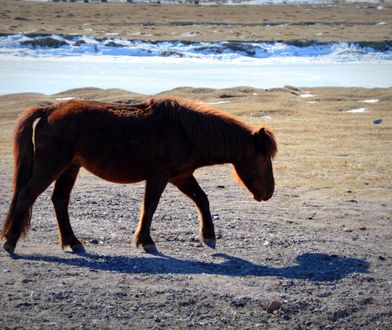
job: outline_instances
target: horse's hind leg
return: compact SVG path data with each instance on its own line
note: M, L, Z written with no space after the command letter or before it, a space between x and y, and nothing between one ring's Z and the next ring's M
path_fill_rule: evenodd
M57 178L52 196L52 201L54 205L59 233L60 238L60 242L62 249L70 247L74 253L85 252L84 248L82 244L75 236L70 223L68 211L68 207L70 198L70 194L79 172L80 166L76 164L72 164Z
M200 213L200 234L201 238L206 245L214 249L216 244L216 239L214 230L214 226L212 220L209 206L209 202L207 196L200 186L196 180L193 175L192 176L179 180L173 180L173 184L182 192L192 200L193 200L197 207Z
M25 235L29 229L32 209L33 204L39 195L48 188L50 184L54 181L55 177L52 173L48 173L48 169L42 167L38 165L34 167L33 172L27 184L14 194L9 213L8 213L5 224L7 223L5 231L3 234L5 238L4 248L9 254L13 254L17 243L21 235Z

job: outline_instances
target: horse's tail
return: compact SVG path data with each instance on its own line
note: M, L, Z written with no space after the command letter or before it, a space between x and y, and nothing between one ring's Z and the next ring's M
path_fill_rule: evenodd
M14 134L14 164L13 187L14 191L12 201L7 215L4 221L2 231L1 229L0 238L4 238L8 233L14 217L14 213L16 206L20 190L26 185L30 178L33 170L34 150L33 138L34 136L34 129L33 125L36 120L45 116L49 109L46 107L36 107L25 110L18 118ZM25 235L30 225L31 215L30 211L28 217L23 221L21 231L23 236Z

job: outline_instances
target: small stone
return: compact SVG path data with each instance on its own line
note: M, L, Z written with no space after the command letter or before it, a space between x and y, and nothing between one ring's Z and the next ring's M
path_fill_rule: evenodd
M348 228L344 228L343 231L346 232L351 232L354 230L352 228L346 227Z
M115 292L114 295L118 297L126 297L128 296L127 292L123 291L117 291L119 292Z
M263 243L263 246L269 246L271 243L272 242L266 241Z
M99 244L99 241L97 239L93 239L89 241L91 242L89 243L94 244Z
M282 303L276 300L274 300L272 301L263 307L263 311L264 310L269 313L272 313L279 310L281 308L282 304Z
M249 300L249 298L247 297L236 297L232 300L231 304L236 307L244 307Z
M378 256L378 259L382 261L385 261L386 259L386 258L382 256Z
M360 229L359 230L365 231L366 229L367 231L367 227L363 226L358 228Z

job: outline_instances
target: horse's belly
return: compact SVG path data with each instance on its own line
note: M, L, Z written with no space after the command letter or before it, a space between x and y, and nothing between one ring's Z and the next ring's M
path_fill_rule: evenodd
M143 152L136 150L131 151L117 150L113 149L100 151L93 154L85 153L78 153L75 158L75 159L80 165L93 174L105 180L120 183L135 183L146 179L155 174L169 175L169 174L174 166L171 161L170 158L160 154L152 155L147 151Z
M141 181L147 179L141 172L136 169L117 165L117 167L112 164L103 164L97 161L90 161L77 156L76 160L80 165L93 174L105 180L118 183L133 183Z

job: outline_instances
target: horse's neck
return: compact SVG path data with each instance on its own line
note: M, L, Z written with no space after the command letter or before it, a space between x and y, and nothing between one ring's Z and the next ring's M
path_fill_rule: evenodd
M233 145L227 144L227 143L221 146L217 146L217 149L213 150L208 148L203 149L200 153L202 162L204 166L219 164L224 164L229 163L233 164L245 158L252 157L253 149L251 144L250 139L244 139L241 144L238 140Z

